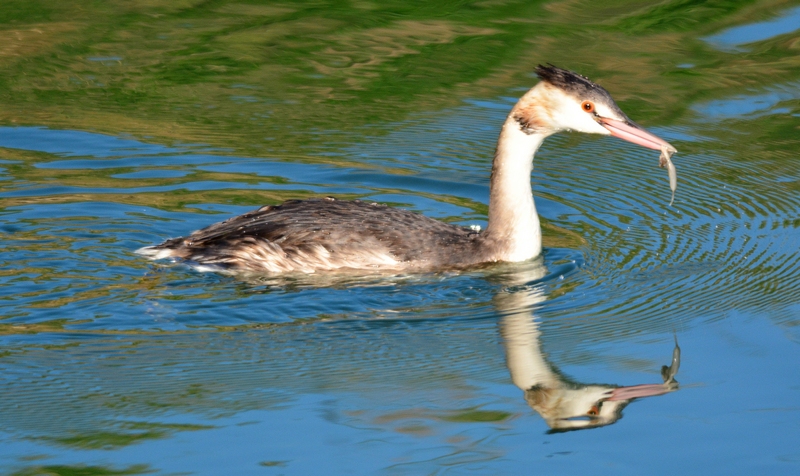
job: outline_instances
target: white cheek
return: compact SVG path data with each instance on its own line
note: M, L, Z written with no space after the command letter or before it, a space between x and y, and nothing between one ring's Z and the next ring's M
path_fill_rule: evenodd
M580 129L581 132L599 134L609 135L610 133L606 128L602 126L595 120L595 115L588 113L583 113L582 124L582 129Z
M568 125L566 129L584 133L601 134L607 135L611 133L604 127L597 123L593 114L579 110L564 119L566 120Z
M611 135L611 132L593 119L592 121L593 123L594 130L593 132L597 134L606 135Z
M555 106L550 108L554 113L552 118L558 129L597 134L610 134L607 130L596 122L592 113L588 113L583 110L580 103L575 101L571 98L560 98Z

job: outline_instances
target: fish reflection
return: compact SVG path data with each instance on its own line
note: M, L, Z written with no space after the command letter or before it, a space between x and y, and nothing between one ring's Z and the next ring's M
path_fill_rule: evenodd
M678 389L678 383L675 378L680 365L680 350L676 338L671 364L661 368L663 383L628 386L619 386L611 384L585 384L573 381L565 376L547 360L541 348L540 340L542 336L536 316L532 312L533 307L547 298L541 290L524 284L541 280L547 270L542 265L538 268L502 276L502 281L515 286L497 294L494 298L494 303L501 315L500 328L506 355L507 364L513 383L524 392L524 397L529 406L543 417L552 432L558 432L599 427L614 423L622 417L622 410L635 399L666 394Z

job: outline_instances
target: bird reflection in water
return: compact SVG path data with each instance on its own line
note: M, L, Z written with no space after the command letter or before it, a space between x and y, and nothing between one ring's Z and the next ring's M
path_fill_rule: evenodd
M544 418L552 433L593 428L613 424L622 417L622 410L635 399L661 395L678 390L678 383L675 378L680 365L680 350L676 337L671 364L661 368L662 383L630 386L620 386L609 384L583 384L568 379L549 362L541 348L541 332L538 321L532 310L538 304L546 300L546 296L537 282L541 282L547 271L543 265L534 262L511 268L494 276L507 286L505 290L498 293L492 301L501 315L500 328L506 355L507 364L513 383L524 392L524 397L529 406Z
M671 364L662 368L663 383L626 386L607 384L582 384L568 379L547 360L541 348L539 322L532 310L547 299L541 284L556 278L555 274L550 274L540 258L522 263L495 264L483 269L483 277L499 288L491 300L500 318L499 325L512 382L523 391L526 402L542 416L553 432L558 432L599 427L614 423L622 417L622 410L635 399L666 394L680 388L675 378L680 365L680 349L676 340ZM281 276L250 276L245 280L251 284L273 288L301 289L305 287L351 287L392 284L397 285L414 281L415 275L366 274L359 270L352 274L345 273Z

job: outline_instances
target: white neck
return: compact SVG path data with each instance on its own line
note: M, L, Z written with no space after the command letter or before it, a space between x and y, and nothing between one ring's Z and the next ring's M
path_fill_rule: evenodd
M617 420L620 415L619 411L628 401L604 401L612 396L614 386L606 385L587 385L570 382L553 370L545 358L540 345L540 333L535 316L530 315L530 310L534 303L544 299L544 295L522 291L496 296L495 301L503 315L500 326L506 352L507 363L513 383L525 392L525 398L528 404L543 417L550 427L556 429L582 428L609 424ZM601 413L590 419L585 418L591 409L599 410L598 403L604 400Z
M505 122L501 131L493 164L490 185L489 213L486 237L492 248L494 260L515 262L530 259L540 254L542 248L540 223L533 199L530 180L533 167L533 156L548 134L539 132L525 133L515 117L516 106Z
M534 316L530 315L530 308L537 302L542 301L546 298L540 293L521 292L495 295L495 304L502 311L506 312L500 323L506 353L507 363L513 383L523 391L539 386L547 388L558 388L562 385L559 376L552 371L541 350L539 338L540 332Z

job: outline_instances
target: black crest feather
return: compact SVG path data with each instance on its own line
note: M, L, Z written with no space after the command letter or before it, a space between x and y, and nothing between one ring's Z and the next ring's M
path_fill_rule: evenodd
M585 100L591 100L597 103L604 103L617 112L622 117L627 117L618 107L607 90L580 74L549 64L545 66L540 64L536 68L535 72L540 79L559 88L567 93L572 95L580 101Z
M567 91L577 93L599 90L608 95L606 90L584 76L569 70L563 69L548 63L547 67L543 65L538 65L536 69L537 76L542 80Z

